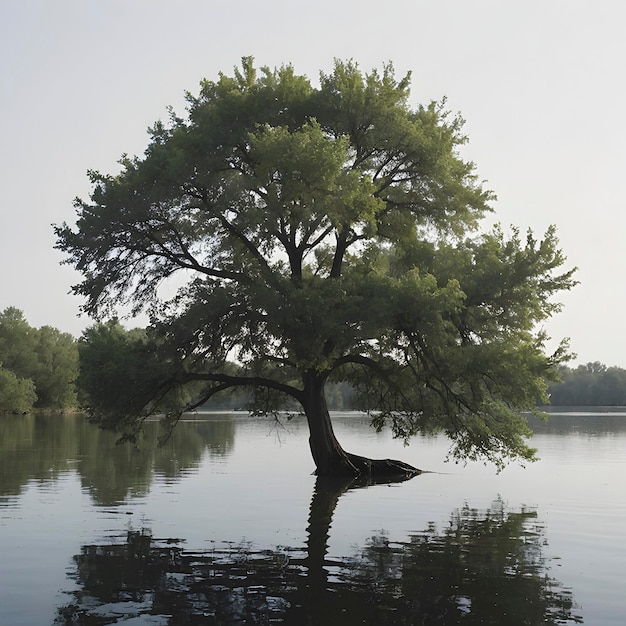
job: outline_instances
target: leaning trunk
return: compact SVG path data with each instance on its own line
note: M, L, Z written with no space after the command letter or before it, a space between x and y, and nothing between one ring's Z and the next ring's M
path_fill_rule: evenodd
M307 419L310 433L309 442L312 455L318 476L349 476L358 477L375 482L386 477L393 479L409 478L422 472L405 463L388 459L380 460L374 460L345 452L335 436L324 393L325 377L313 372L304 376L304 386L302 394L302 403Z
M348 455L342 448L335 436L329 414L324 392L324 379L314 374L309 374L304 378L303 405L307 419L310 433L309 442L312 455L316 468L316 474L322 476L358 475L358 472L350 460Z

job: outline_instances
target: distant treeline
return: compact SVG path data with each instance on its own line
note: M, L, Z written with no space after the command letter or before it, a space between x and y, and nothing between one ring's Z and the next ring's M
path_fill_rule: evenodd
M59 409L90 404L89 391L102 386L101 392L113 393L102 380L103 371L113 369L120 375L106 378L111 385L124 384L128 374L118 363L127 364L131 344L145 341L146 331L142 329L126 330L116 321L94 326L86 330L79 340L50 326L34 328L29 325L21 311L12 306L0 312L0 412L26 413L34 408ZM565 366L560 367L561 382L551 384L549 390L551 406L626 406L626 369L611 367L595 362L573 368ZM326 390L327 402L330 410L348 410L357 408L355 390L347 383L328 383ZM251 391L241 387L214 397L206 408L246 410L252 401Z
M550 406L626 406L626 369L615 367L609 367L597 361L573 368L563 366L559 369L562 382L549 385ZM330 410L348 410L360 408L356 404L356 395L354 389L346 383L328 383L326 390L327 402ZM245 409L250 401L250 393L244 389L239 389L229 395L216 396L206 408L223 409Z
M562 366L560 370L562 382L552 384L549 388L550 404L554 406L626 406L626 369L615 367L609 367L599 362L593 362L573 368Z
M146 333L144 329L125 330L116 320L106 324L97 324L87 329L79 339L50 326L35 328L29 325L20 309L9 307L0 313L0 413L27 413L35 409L60 410L91 405L90 391L97 387L104 393L114 393L108 386L125 383L128 373L119 363L127 361L134 343L145 341ZM252 401L251 391L241 388L218 395L208 404L208 408L246 410ZM334 383L327 386L327 401L331 410L352 409L353 388L343 383ZM120 379L110 375L110 369L115 369ZM107 383L102 379L106 372Z
M72 335L60 331L50 326L44 326L38 329L31 327L17 308L9 307L0 313L0 412L25 413L35 408L62 409L76 405L76 390L75 383L79 370L79 356L76 342Z

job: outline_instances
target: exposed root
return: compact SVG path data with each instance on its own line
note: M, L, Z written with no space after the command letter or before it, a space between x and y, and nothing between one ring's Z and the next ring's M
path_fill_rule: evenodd
M317 470L315 474L338 478L343 477L355 479L360 483L367 484L404 481L423 473L423 471L401 461L389 459L372 459L349 453L344 453L342 461L334 466L331 471L322 474Z
M379 479L383 481L388 480L406 480L422 473L421 470L401 461L389 459L373 459L351 454L347 454L348 458L353 466L358 470L359 475L370 478L375 482Z

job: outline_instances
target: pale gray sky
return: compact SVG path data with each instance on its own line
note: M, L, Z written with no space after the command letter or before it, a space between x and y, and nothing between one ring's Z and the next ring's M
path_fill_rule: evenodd
M399 75L413 71L413 103L447 98L450 110L463 114L470 141L464 154L476 162L479 174L498 195L496 220L541 233L554 222L570 264L578 266L581 285L562 299L566 309L546 327L554 339L569 335L578 362L596 361L626 367L626 339L622 319L626 302L624 237L626 230L624 182L626 91L624 66L626 59L626 4L619 0L385 0L319 0L315 3L275 0L0 0L0 59L2 131L0 158L0 308L18 306L33 326L50 325L78 336L90 320L77 317L79 300L66 294L78 276L60 262L50 223L74 222L73 198L90 192L85 170L115 171L121 153L141 154L147 143L146 128L165 114L170 103L182 114L184 90L195 92L202 77L215 78L220 70L230 73L243 55L254 55L259 66L292 63L297 71L316 79L319 70L330 71L334 58L355 59L365 71L392 60Z

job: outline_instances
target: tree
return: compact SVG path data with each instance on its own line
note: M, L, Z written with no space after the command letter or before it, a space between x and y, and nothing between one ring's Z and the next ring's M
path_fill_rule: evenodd
M181 402L181 389L176 394L168 388L164 397L155 398L159 394L162 381L167 379L171 372L167 362L160 360L144 329L126 330L115 317L106 323L95 325L86 329L78 343L80 359L80 373L77 381L82 403L87 405L98 416L100 424L106 428L124 431L127 439L136 440L142 425L135 415L151 402L160 407L167 406L173 409ZM190 400L186 394L182 404Z
M9 307L0 313L0 361L7 371L20 381L22 391L27 391L25 398L30 400L21 403L18 412L29 411L34 404L39 407L59 409L74 405L76 399L74 385L78 372L78 352L74 338L68 333L63 333L57 329L49 326L44 326L38 329L31 327L20 310L14 307ZM6 389L15 387L13 382Z
M37 358L37 364L34 377L38 398L38 405L50 408L62 408L76 405L76 394L74 385L79 371L79 356L75 340L71 334L62 332L50 326L43 326L37 330L35 351Z
M15 373L2 367L0 362L0 412L21 413L26 413L31 410L37 398L34 385L31 379L18 378Z
M20 378L32 378L37 367L36 345L37 341L37 330L31 327L20 310L15 307L8 307L0 313L0 360L5 368L15 373Z
M84 311L100 320L114 314L122 305L151 314L148 368L154 374L140 399L132 388L124 415L117 414L118 428L134 439L147 415L161 411L171 392L195 384L194 400L168 413L171 427L181 413L232 387L251 386L259 408L277 410L285 398L300 404L309 424L311 450L318 474L416 473L416 469L395 461L373 461L345 452L334 436L323 389L329 380L351 382L372 414L375 428L389 423L395 435L407 438L419 431L441 429L451 438L453 457L482 457L501 465L512 458L533 459L534 452L524 441L529 431L520 410L533 410L559 364L568 358L566 342L552 354L545 354L546 335L536 326L560 308L551 297L574 284L552 227L542 239L494 230L482 235L476 229L494 197L476 178L474 166L460 158L463 120L446 112L444 102L410 108L409 76L397 81L391 65L365 75L354 63L336 62L333 73L321 75L318 87L289 67L256 69L251 58L244 58L240 69L215 81L203 80L198 97L188 94L188 114L153 125L143 158L123 156L119 175L90 172L93 188L90 201L76 199L77 225L56 225L57 245L84 278L72 290L85 298ZM177 295L166 301L161 286L177 273ZM115 415L100 407L100 418L110 424ZM233 358L241 367L235 374L224 369ZM120 387L114 410L124 393Z

